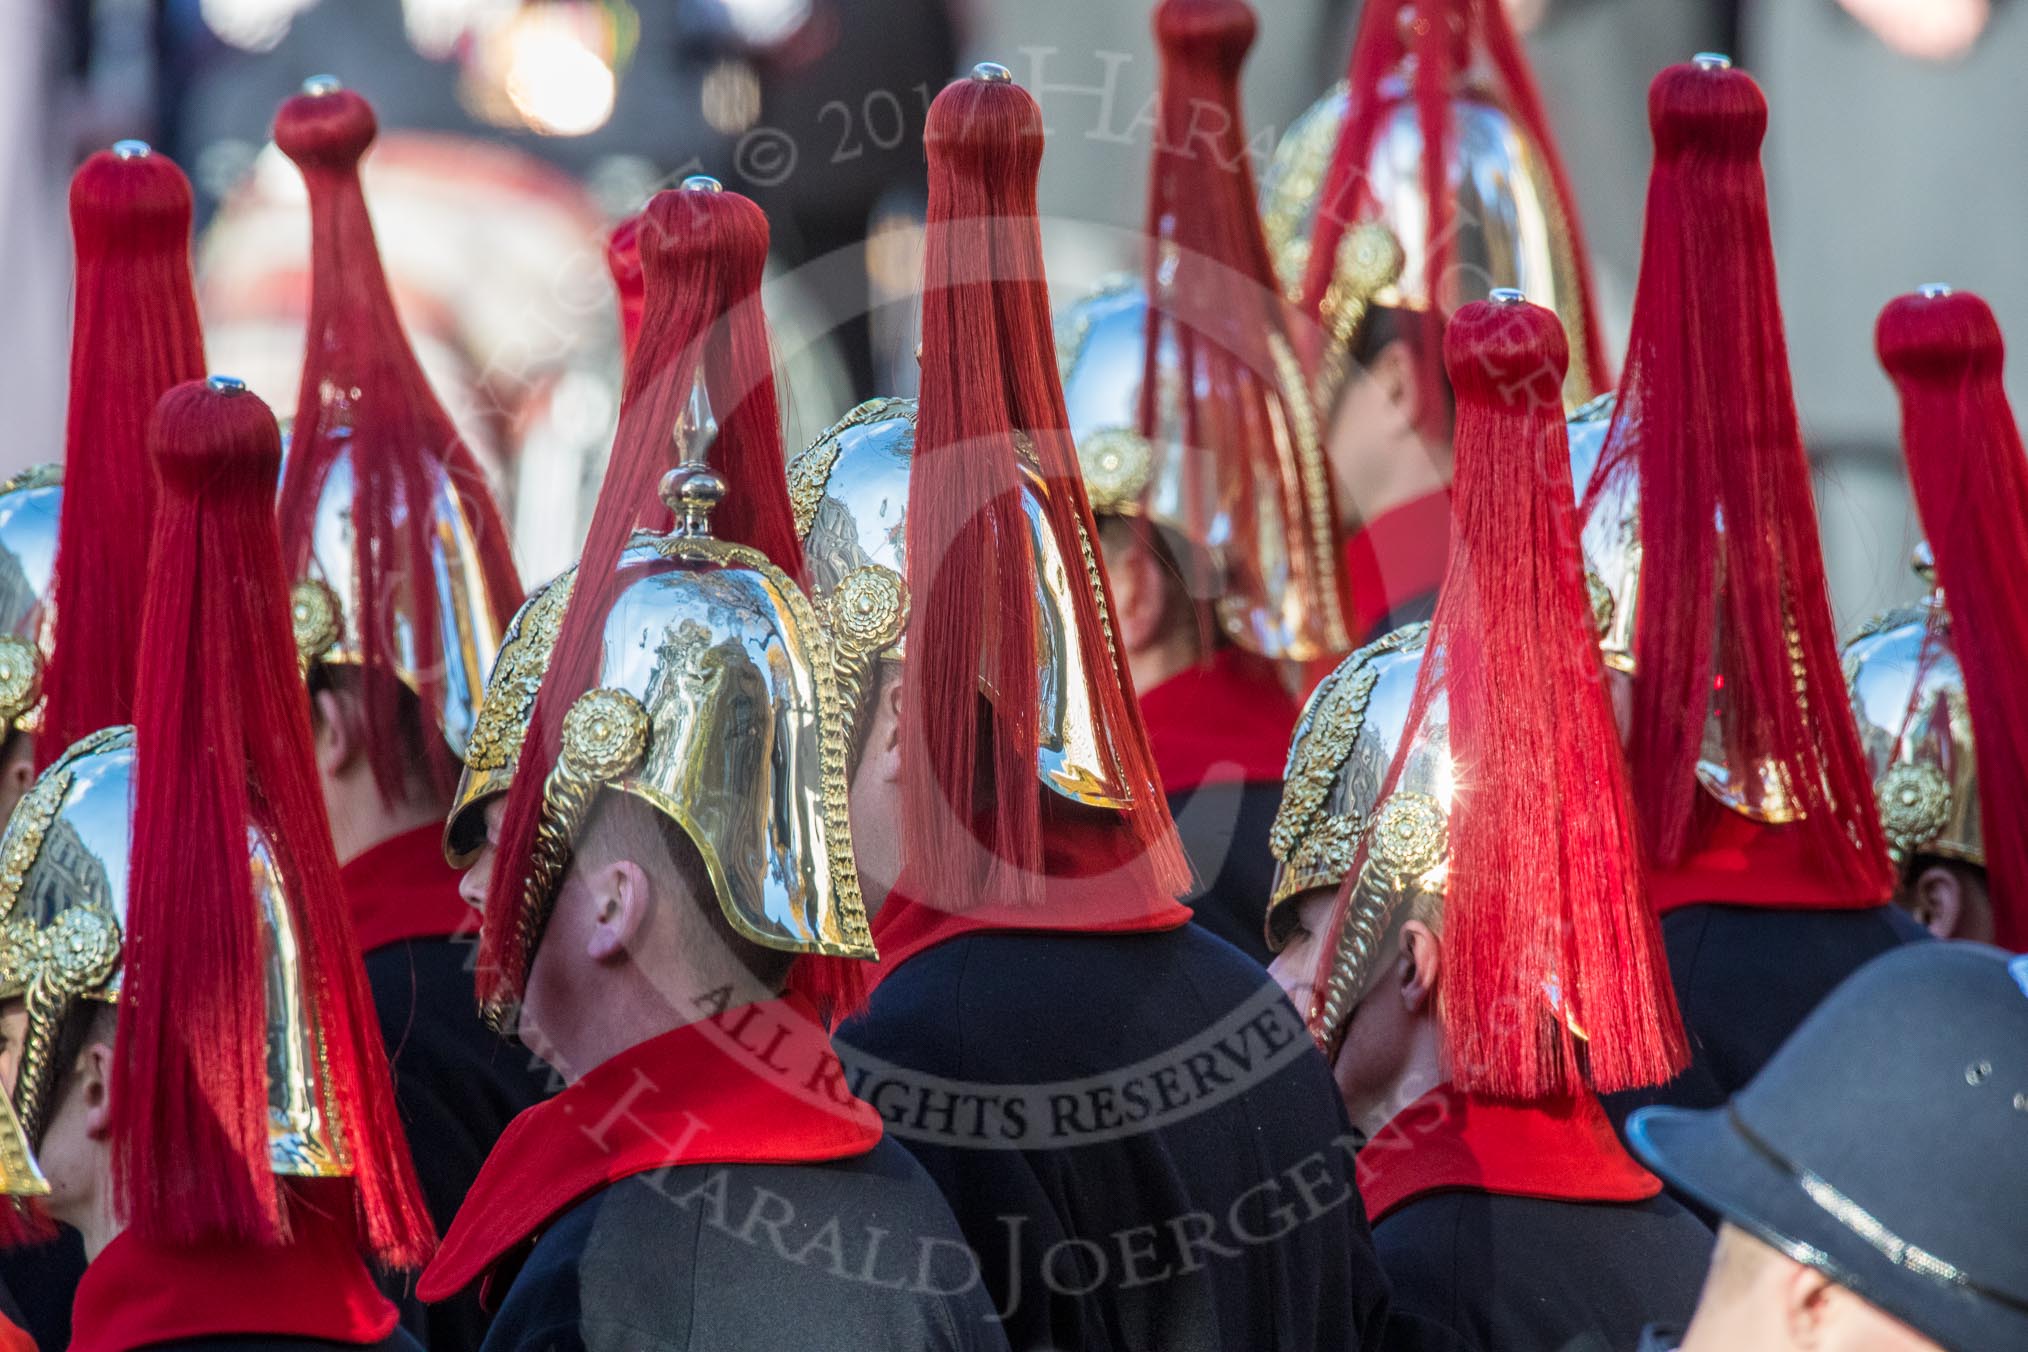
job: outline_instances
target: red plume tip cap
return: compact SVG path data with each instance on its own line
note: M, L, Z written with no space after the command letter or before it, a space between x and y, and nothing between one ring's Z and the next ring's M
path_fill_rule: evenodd
M1626 373L1587 505L1637 473L1640 558L1632 653L1636 671L1629 755L1650 858L1668 870L1699 846L1699 765L1709 720L1723 736L1725 762L1744 784L1770 786L1758 814L1776 823L1812 883L1859 904L1885 899L1894 879L1841 672L1817 531L1810 472L1794 407L1759 153L1768 107L1756 82L1708 54L1662 71L1652 83L1649 102L1655 149Z
M2011 950L2028 949L2028 835L2012 827L2028 813L2028 698L2020 674L2028 669L2028 593L2020 582L2028 573L2028 455L2002 384L2003 338L1992 311L1980 297L1940 286L1891 300L1878 319L1878 354L1901 399L1904 452L1919 513L1932 550L1972 719L1978 771L1978 793L1998 944Z
M460 625L498 635L522 597L505 527L479 465L430 389L398 319L363 196L358 167L378 129L368 101L328 77L315 77L277 110L275 142L303 172L311 209L311 289L306 357L279 506L285 557L292 579L318 571L353 612L337 616L346 660L360 667L365 728L401 728L404 701L411 695L422 703L426 723L454 724L443 711L485 675ZM367 739L376 782L390 801L405 796L416 750L385 734ZM465 587L473 618L445 614L436 572L444 554L475 570ZM457 781L457 748L443 738L425 738L423 775L447 794ZM352 559L318 558L320 520L349 514ZM456 512L471 558L442 544L444 512ZM349 513L324 499L335 473L350 485Z
M635 221L644 291L641 331L627 363L615 443L569 601L531 717L505 807L481 938L478 979L481 1002L508 1007L519 1001L542 926L538 916L528 943L521 922L546 773L556 760L565 713L597 678L605 618L623 583L618 565L634 530L667 526L668 514L657 496L658 484L680 461L704 458L729 491L710 516L713 536L756 549L794 579L802 575L802 555L788 493L771 345L759 294L770 240L767 218L752 201L701 175L654 197Z
M115 1198L136 1232L163 1242L277 1242L287 1239L288 1213L269 1158L267 931L248 853L251 825L275 866L263 882L286 912L309 1021L316 1031L323 1099L353 1183L361 1232L375 1255L393 1266L419 1266L434 1244L395 1107L383 1045L343 899L317 777L272 503L281 445L271 410L237 381L218 377L180 384L163 397L149 436L162 493L150 550L136 703L134 818L119 1027L121 1043L112 1089Z
M915 893L936 904L961 905L960 899L1036 900L1042 883L1042 787L1037 783L1039 642L1076 644L1087 676L1087 698L1131 804L1104 829L1124 829L1149 886L1175 896L1189 877L1161 789L1123 656L1110 631L1110 601L1059 382L1035 201L1044 134L1038 107L1003 67L988 63L941 91L929 110L925 132L929 177L923 295L923 361L906 530L913 602L902 710L906 804L903 849ZM1090 561L1082 578L1072 570L1073 630L1056 637L1037 633L1037 566L1023 502L1024 474L1040 484L1039 509L1062 559Z
M90 157L76 172L69 188L76 268L64 480L54 587L53 654L37 762L43 768L76 739L100 728L131 721L147 545L155 502L154 475L146 460L146 429L157 402L172 385L203 375L204 357L190 263L192 196L188 180L174 163L139 141L123 141Z
M1429 435L1443 433L1441 326L1445 315L1468 296L1489 266L1511 268L1513 263L1460 255L1459 239L1482 224L1460 216L1457 181L1471 177L1460 165L1460 99L1492 103L1512 119L1547 173L1546 210L1562 218L1548 223L1574 274L1575 297L1555 301L1568 327L1582 334L1580 375L1588 377L1591 394L1610 385L1609 368L1593 298L1588 255L1572 189L1529 65L1501 0L1374 0L1364 6L1349 62L1347 112L1320 193L1303 288L1305 309L1320 315L1338 269L1340 243L1354 226L1383 217L1374 153L1403 106L1412 109L1419 141L1421 220L1402 219L1394 228L1419 223L1425 238L1400 241L1412 258L1420 256L1427 321L1420 374Z
M1463 1089L1523 1099L1576 1091L1580 1064L1594 1086L1609 1091L1665 1082L1687 1061L1687 1050L1653 913L1647 905L1633 808L1601 666L1579 549L1561 394L1568 344L1557 315L1504 288L1455 312L1443 346L1457 402L1454 541L1408 724L1415 727L1439 691L1447 701L1447 732L1454 773L1444 917L1445 977L1444 1019L1454 1077ZM1521 1008L1546 1011L1538 1020L1513 1017Z

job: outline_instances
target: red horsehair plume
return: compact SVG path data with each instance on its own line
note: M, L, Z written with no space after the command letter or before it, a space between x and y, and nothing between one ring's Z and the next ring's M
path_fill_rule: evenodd
M409 621L419 662L417 696L427 710L438 705L444 674L430 655L440 651L437 591L432 569L434 502L447 479L467 511L495 621L503 629L521 596L506 530L479 465L432 392L403 331L381 263L359 176L359 165L378 130L368 101L321 76L279 108L273 125L277 145L301 169L308 191L311 225L311 290L305 362L279 505L290 577L302 577L312 556L318 502L335 463L349 454L352 476L357 614L346 617L362 645L363 726L397 728L405 690L399 672L397 621ZM395 801L415 769L399 739L377 735L366 740L382 797ZM442 738L425 738L426 775L447 794L457 781L458 761Z
M204 374L204 357L190 263L192 199L189 183L176 164L136 140L92 155L71 179L70 208L77 254L63 499L54 583L54 648L36 763L43 769L74 741L98 729L131 722L147 545L156 496L153 472L146 459L147 426L158 400L172 385Z
M1038 736L1036 572L1021 496L1022 441L1045 488L1045 519L1064 558L1078 560L1096 536L1072 444L1055 357L1035 198L1044 132L1038 107L999 67L989 65L944 89L931 104L926 127L929 187L922 309L923 361L906 535L914 603L901 712L905 773L904 852L917 894L949 905L957 897L1035 900L1040 895L1043 811L1036 776ZM1109 586L1094 564L1091 587L1074 585L1076 629L1061 640L1080 645L1096 724L1110 733L1111 750L1134 805L1122 817L1150 886L1174 896L1190 878L1164 798L1126 665L1109 637ZM981 679L992 693L980 716Z
M2028 664L2028 496L2028 456L2001 381L2004 341L1989 306L1974 294L1931 288L1890 302L1879 317L1876 346L1902 400L1902 435L1909 474L1951 620L1951 638L1961 669L1977 747L1979 795L1998 944L2014 952L2028 947L2028 835L2015 827L2028 811L2028 702L2021 697L2021 676Z
M681 190L658 193L639 217L638 240L645 285L643 322L626 370L616 440L570 599L531 717L507 800L485 907L477 974L481 1002L515 1004L523 992L534 945L517 940L526 879L542 810L544 779L558 752L564 715L597 678L604 619L623 584L619 560L634 530L667 520L655 490L675 461L674 429L678 428L701 370L720 428L707 453L712 466L733 490L713 514L713 535L758 549L793 579L802 576L802 554L788 497L771 350L759 293L769 240L768 221L754 202L696 177Z
M288 592L272 502L281 449L273 413L236 381L218 377L181 384L164 396L149 437L162 494L149 555L136 708L136 782L119 1033L112 1088L115 1198L136 1233L161 1242L278 1242L288 1237L284 1200L270 1165L264 940L249 858L249 825L258 828L273 853L293 925L304 991L323 1056L319 1071L354 1186L360 1226L376 1256L393 1267L419 1267L435 1245L394 1100L381 1033L353 937L315 767L312 733L293 641Z
M1148 245L1144 279L1149 308L1138 430L1152 439L1163 431L1163 336L1168 333L1181 359L1181 441L1218 457L1216 499L1185 504L1198 520L1197 539L1209 538L1210 515L1228 503L1234 537L1225 550L1229 563L1245 566L1261 556L1253 541L1266 508L1285 525L1292 585L1313 600L1307 611L1321 621L1297 657L1342 650L1349 642L1334 615L1339 593L1335 571L1316 575L1339 555L1335 539L1318 540L1300 465L1281 462L1300 418L1287 401L1305 397L1301 387L1281 385L1274 343L1284 339L1282 304L1260 218L1239 91L1240 72L1258 26L1246 0L1161 0L1153 18L1162 53L1160 109L1146 226ZM1279 501L1262 505L1259 493L1278 484Z
M1615 476L1637 471L1642 555L1629 757L1651 863L1666 870L1691 850L1701 738L1715 688L1724 691L1728 741L1753 763L1774 766L1801 819L1790 826L1814 873L1855 899L1885 899L1894 880L1841 670L1820 550L1810 476L1792 395L1759 152L1768 109L1757 83L1720 56L1662 70L1651 86L1649 106L1655 144L1642 259L1625 375L1591 494Z
M1443 345L1457 401L1455 507L1457 530L1407 725L1414 729L1438 689L1447 700L1449 749L1455 766L1444 915L1444 1022L1454 1078L1462 1089L1521 1100L1577 1092L1580 1061L1594 1086L1606 1092L1665 1082L1687 1062L1687 1048L1642 870L1636 818L1603 674L1579 547L1561 392L1568 340L1554 312L1522 302L1517 291L1495 291L1495 301L1466 304L1451 319ZM1516 1018L1513 1011L1544 1009L1544 990L1556 992L1556 1017Z
M605 251L608 268L614 282L620 314L624 353L630 358L640 331L645 295L638 236L640 217L629 217L616 225L609 235Z
M1398 71L1409 69L1422 144L1423 196L1428 203L1424 263L1431 298L1419 369L1425 435L1442 440L1447 403L1442 394L1443 359L1440 336L1444 318L1460 299L1452 274L1452 242L1458 230L1450 173L1454 136L1452 100L1456 85L1479 53L1489 60L1496 93L1544 159L1570 240L1584 322L1587 367L1603 388L1609 367L1593 305L1589 261L1572 190L1523 50L1500 0L1372 0L1363 8L1349 63L1347 114L1320 195L1304 286L1305 312L1317 315L1331 283L1340 241L1347 230L1373 216L1376 207L1365 171L1390 102L1380 96L1381 84Z

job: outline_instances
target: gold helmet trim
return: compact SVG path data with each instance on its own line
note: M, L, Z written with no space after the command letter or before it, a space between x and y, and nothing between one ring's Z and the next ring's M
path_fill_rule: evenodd
M52 579L58 537L62 486L61 465L49 464L28 467L0 484L0 722L8 731L39 732L43 709L43 677L50 652L54 623Z
M13 1195L39 1195L48 1189L33 1158L57 1090L56 1050L67 1022L96 1005L117 1005L120 992L132 822L133 729L117 726L76 742L41 775L17 807L0 842L0 999L23 999L28 1025L7 1113L0 1115L0 1186ZM284 1176L334 1177L352 1170L329 1094L326 1050L298 959L297 938L283 878L266 838L248 827L248 860L260 913L265 969L270 1168Z
M856 621L838 630L849 675L844 702L857 716L881 661L905 662L910 591L906 553L906 515L917 409L913 399L881 398L861 403L792 460L788 468L791 501L819 611L837 617L849 607ZM1065 557L1043 512L1046 489L1027 437L1016 433L1024 507L1037 567L1039 733L1038 778L1051 790L1083 805L1118 810L1132 806L1109 732L1098 725L1077 640L1074 588L1093 592L1109 650L1116 644L1094 543L1080 525L1077 559Z
M634 796L679 826L699 851L725 919L744 939L779 950L864 958L876 956L850 846L848 779L850 723L840 688L837 656L814 603L758 551L680 529L667 537L637 532L620 560L629 578L603 619L602 657L592 688L575 700L564 721L557 760L544 774L542 818L515 929L526 952L537 946L576 842L602 789ZM479 715L446 832L446 854L462 860L483 842L483 806L509 789L576 578L572 571L537 589L512 621Z
M1543 153L1486 86L1470 79L1451 99L1453 161L1447 177L1457 203L1453 269L1472 277L1460 299L1482 299L1495 287L1514 287L1558 313L1572 339L1564 395L1571 408L1590 398L1597 380L1587 363L1582 291L1575 245ZM1332 409L1349 369L1348 360L1367 312L1374 306L1427 311L1432 303L1424 256L1428 209L1422 186L1423 144L1418 110L1407 80L1383 80L1379 96L1388 102L1365 171L1378 212L1345 230L1320 321L1325 345L1311 394L1320 413ZM1261 177L1262 218L1279 278L1291 303L1300 304L1323 187L1349 107L1349 86L1343 80L1289 125Z
M1059 372L1084 484L1093 514L1140 517L1155 522L1200 553L1210 566L1200 585L1216 590L1216 617L1226 637L1274 660L1311 661L1349 647L1338 603L1335 508L1321 434L1299 359L1280 331L1266 339L1275 369L1257 375L1280 397L1264 404L1279 473L1255 475L1249 492L1256 520L1239 520L1230 466L1215 455L1194 452L1183 440L1182 356L1172 333L1165 336L1158 365L1159 438L1139 431L1149 308L1142 280L1121 274L1108 280L1057 315L1055 333ZM1293 486L1301 511L1285 518L1286 483ZM1235 558L1234 540L1252 540L1252 558ZM1191 504L1218 504L1208 515Z
M1843 670L1855 720L1873 778L1875 797L1891 856L1904 871L1920 856L1937 856L1984 868L1985 862L1974 729L1943 595L1934 589L1923 601L1876 615L1853 634L1843 649Z

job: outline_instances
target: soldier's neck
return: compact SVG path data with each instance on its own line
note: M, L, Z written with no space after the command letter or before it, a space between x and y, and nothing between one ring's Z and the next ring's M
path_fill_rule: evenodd
M103 1154L94 1184L86 1192L73 1192L64 1197L62 1188L49 1209L54 1218L77 1230L81 1237L87 1262L94 1260L125 1228L111 1208L111 1159L109 1148Z
M1409 428L1396 437L1356 448L1346 448L1331 457L1332 471L1341 521L1348 532L1358 532L1389 512L1450 488L1453 470L1452 448L1447 442L1433 443Z
M522 1012L522 1040L566 1082L572 1084L598 1066L643 1043L737 1007L777 998L775 993L735 962L733 970L709 973L685 970L656 973L636 963L607 970L595 990L569 1008L547 1009L534 986Z
M1137 693L1144 694L1172 678L1198 665L1203 653L1194 625L1178 625L1165 632L1154 641L1128 653L1128 667Z
M341 866L383 843L415 830L431 826L441 827L450 805L432 793L415 793L391 803L384 801L370 772L335 776L327 774L322 777L333 842Z
M1397 1074L1382 1092L1368 1100L1356 1102L1347 1094L1347 1105L1355 1128L1369 1141L1396 1115L1446 1081L1449 1073L1443 1057L1440 1023L1433 1016L1415 1020L1410 1035L1410 1043ZM1343 1076L1357 1064L1347 1061L1348 1051L1341 1049L1337 1070L1341 1077L1341 1093L1346 1087Z

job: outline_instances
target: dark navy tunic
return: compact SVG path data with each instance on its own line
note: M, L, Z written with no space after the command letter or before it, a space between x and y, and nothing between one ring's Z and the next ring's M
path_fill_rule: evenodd
M1282 794L1280 780L1269 783L1216 782L1167 796L1185 852L1199 882L1196 890L1181 899L1193 910L1195 922L1264 966L1272 959L1264 938L1265 916L1275 868L1268 841Z
M1122 935L994 930L953 938L907 959L877 987L868 1010L837 1038L851 1084L940 1183L976 1251L1014 1348L1108 1352L1379 1348L1387 1298L1353 1175L1351 1132L1329 1071L1289 1005L1255 962L1194 924Z
M422 1345L401 1328L396 1328L393 1333L379 1343L367 1345L318 1339L272 1338L255 1335L235 1335L153 1344L153 1348L166 1352L423 1352Z
M59 1237L49 1244L15 1249L0 1249L0 1276L12 1305L6 1316L30 1335L44 1352L66 1347L70 1340L72 1302L86 1266L82 1241L77 1231L59 1226Z
M1840 982L1871 959L1900 944L1928 940L1927 930L1891 904L1852 910L1791 909L1699 903L1667 911L1661 921L1672 979L1692 1049L1693 1063L1682 1075L1663 1088L1609 1096L1606 1105L1617 1126L1639 1105L1662 1103L1694 1108L1718 1107L1748 1083L1790 1034Z
M447 1230L494 1142L517 1113L548 1095L549 1073L520 1044L504 1040L478 1017L470 957L473 941L467 938L423 938L387 943L365 954L364 962L389 1060L395 1094L427 1208L440 1234ZM402 1311L402 1324L433 1352L475 1352L483 1338L487 1320L473 1292L427 1307L413 1297L411 1278L391 1277L383 1284Z
M627 1177L564 1211L537 1241L518 1274L496 1273L495 1288L513 1278L484 1344L487 1352L913 1352L1002 1352L1007 1347L976 1269L942 1196L904 1149L885 1139L867 1154L835 1162L795 1165L695 1164Z
M1374 1227L1374 1239L1393 1291L1393 1347L1422 1352L1626 1352L1650 1323L1684 1324L1695 1306L1714 1240L1713 1233L1667 1193L1639 1202L1572 1202L1456 1190L1424 1195L1388 1215Z

